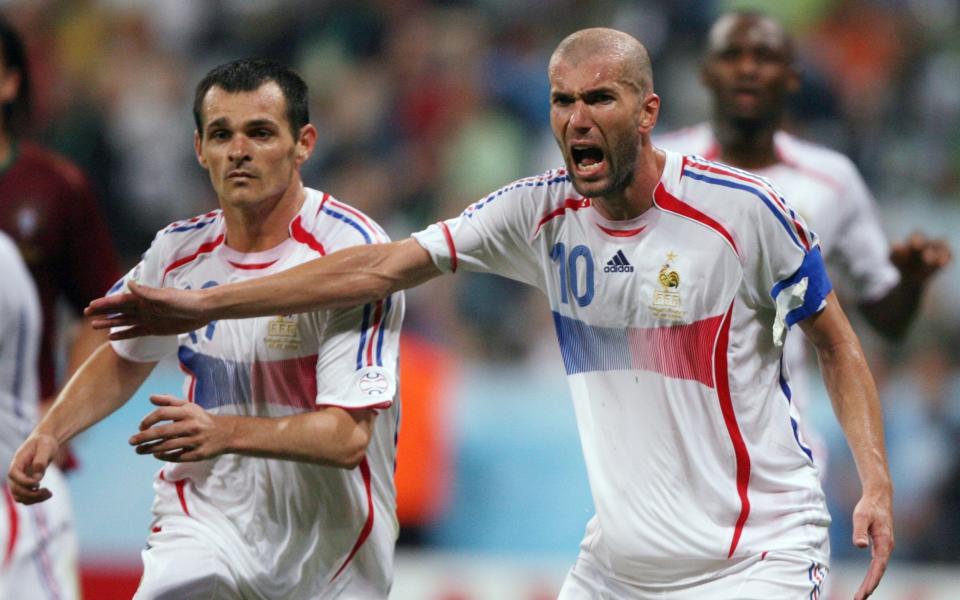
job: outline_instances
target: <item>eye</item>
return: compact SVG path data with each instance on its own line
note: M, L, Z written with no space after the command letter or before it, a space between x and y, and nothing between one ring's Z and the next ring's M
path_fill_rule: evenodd
M259 139L266 139L272 137L273 133L271 130L263 128L253 130L252 137Z
M573 101L572 97L564 95L555 95L552 99L552 104L556 106L562 107L570 105Z
M227 140L230 136L230 132L226 130L222 129L217 129L209 132L209 138L214 140L221 141Z

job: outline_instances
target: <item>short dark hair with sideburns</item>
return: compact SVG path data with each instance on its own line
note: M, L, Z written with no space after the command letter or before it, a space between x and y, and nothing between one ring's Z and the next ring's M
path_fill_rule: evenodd
M301 128L309 122L308 95L307 86L301 77L281 63L271 59L255 58L236 60L214 68L197 84L193 107L194 118L198 132L203 138L202 105L205 97L211 88L218 87L229 93L251 92L256 90L266 83L275 82L281 90L285 99L287 117L294 139L298 136Z

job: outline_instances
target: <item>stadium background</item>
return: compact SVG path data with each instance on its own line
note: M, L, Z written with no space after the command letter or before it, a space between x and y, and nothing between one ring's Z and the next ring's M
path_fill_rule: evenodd
M958 252L960 227L960 5L954 0L795 0L790 2L503 0L391 1L243 0L4 0L0 7L27 38L36 86L36 137L80 163L94 179L126 267L133 264L160 226L216 206L209 184L192 156L192 87L211 66L242 56L267 55L293 64L309 83L321 142L305 170L305 181L367 211L397 238L458 211L481 195L518 177L560 164L548 127L546 63L555 44L569 32L587 25L614 26L637 35L652 52L657 90L664 101L659 133L700 121L708 115L709 101L696 76L704 32L716 15L732 7L755 6L782 18L797 37L806 83L794 106L793 130L851 155L876 195L890 239L899 239L916 229L948 238ZM548 315L536 293L492 277L460 275L409 292L404 365L404 417L399 460L403 530L393 597L425 599L554 598L592 510L574 419ZM932 286L919 319L904 342L891 347L860 327L881 390L896 497L897 541L895 560L877 598L947 598L960 576L960 421L960 278L956 261ZM164 364L125 409L76 441L81 467L71 478L88 599L128 598L139 574L139 550L148 528L154 461L134 454L124 442L146 411L149 391L179 392L180 376L174 364ZM852 463L825 397L815 399L813 419L832 452L825 481L833 513L834 592L848 596L864 569L850 543L849 514L860 490Z

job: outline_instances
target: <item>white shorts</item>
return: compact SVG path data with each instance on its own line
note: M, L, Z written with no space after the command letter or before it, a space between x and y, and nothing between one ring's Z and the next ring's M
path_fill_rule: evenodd
M28 506L14 502L8 487L3 483L0 501L0 599L63 600L75 600L80 597L77 564L77 544L68 489L62 473L52 465L44 476L42 485L54 494L48 501Z
M568 573L557 600L701 600L707 598L714 600L817 600L821 597L822 589L828 570L826 566L797 554L781 552L771 552L741 561L743 568L691 586L666 590L655 590L637 587L610 576L581 556Z
M243 597L235 586L236 575L232 570L228 560L211 540L213 533L185 516L181 517L166 517L157 521L147 541L147 547L141 553L144 568L140 584L133 600L241 600Z

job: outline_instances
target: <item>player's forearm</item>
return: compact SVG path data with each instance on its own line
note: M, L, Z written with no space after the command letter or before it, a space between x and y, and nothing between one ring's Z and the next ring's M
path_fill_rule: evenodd
M351 247L273 275L243 282L209 288L201 292L204 317L210 320L305 312L331 308L355 306L383 298L396 291L416 285L438 274L429 257L412 239L388 244L377 244Z
M346 411L331 412L338 409L326 410L280 418L229 416L216 417L229 430L227 452L251 456L308 462L351 469L358 465L365 453L370 437L370 422L354 420Z
M94 330L89 323L93 320L85 317L77 322L74 335L67 354L66 375L68 380L100 346L108 341L108 331Z
M36 428L36 432L51 435L61 444L111 414L126 402L151 372L156 363L136 363L122 359L109 344L102 344L82 365L66 384L49 410Z
M891 483L887 462L880 405L877 391L858 340L854 338L818 349L822 374L838 420L844 432L858 471L865 492L869 490L889 492Z

